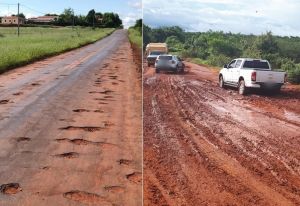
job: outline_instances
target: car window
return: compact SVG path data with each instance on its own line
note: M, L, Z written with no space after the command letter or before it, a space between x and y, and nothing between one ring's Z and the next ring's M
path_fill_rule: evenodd
M234 68L235 66L236 60L233 60L228 66L228 68Z
M162 60L172 60L172 56L159 56L159 59Z
M255 60L251 60L253 61L247 60L249 61L245 61L243 67L243 68L247 68L262 69L270 69L269 66L269 64L265 61Z
M150 51L150 55L160 55L164 53L162 52L156 51L152 51L151 53Z
M242 62L242 60L237 60L235 67L235 68L239 68Z

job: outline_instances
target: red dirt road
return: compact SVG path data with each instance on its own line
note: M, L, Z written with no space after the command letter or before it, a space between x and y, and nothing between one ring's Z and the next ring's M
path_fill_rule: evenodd
M241 96L233 89L220 89L217 84L217 72L195 64L187 63L188 71L183 75L168 74L164 73L155 74L152 68L145 70L144 79L144 189L144 205L210 205L256 205L267 206L300 205L300 91L289 86L277 95L269 95L256 92L247 96Z
M8 72L0 76L0 205L12 206L54 205L58 206L75 205L142 205L142 155L141 90L141 85L126 32L122 30L118 30L108 37L91 45Z

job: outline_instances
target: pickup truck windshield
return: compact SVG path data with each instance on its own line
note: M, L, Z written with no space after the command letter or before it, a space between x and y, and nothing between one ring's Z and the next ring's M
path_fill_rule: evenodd
M172 56L159 56L159 59L162 60L172 60Z
M266 62L258 61L252 60L254 61L245 61L243 67L243 68L247 68L262 69L270 69L268 63Z
M151 54L149 55L160 55L164 53L159 51L154 51L149 53Z

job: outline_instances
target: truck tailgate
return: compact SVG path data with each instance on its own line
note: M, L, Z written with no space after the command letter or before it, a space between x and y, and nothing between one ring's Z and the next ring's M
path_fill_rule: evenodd
M256 73L256 82L275 84L276 83L284 83L285 76L285 72L278 71L262 70L257 70Z

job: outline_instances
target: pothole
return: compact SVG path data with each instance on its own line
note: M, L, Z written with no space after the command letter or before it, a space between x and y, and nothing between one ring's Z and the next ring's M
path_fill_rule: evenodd
M79 157L79 153L73 152L67 152L69 153L65 153L54 155L57 157L61 158L65 158L69 159L78 158Z
M101 92L98 93L105 94L107 94L115 92L111 90L105 90Z
M13 93L14 96L18 96L23 94L23 92L16 92L18 93Z
M94 142L86 140L80 138L74 139L60 138L62 139L56 139L57 142L67 142L78 145L89 145L87 144L95 145L99 144L98 142Z
M32 139L28 137L19 137L15 140L18 142L26 141L30 141Z
M110 77L110 79L117 79L118 77L119 76L112 75L108 77Z
M125 191L125 188L121 186L105 186L104 189L109 192L116 193L120 193Z
M33 83L30 85L35 86L39 86L41 84L39 83Z
M104 113L104 111L99 109L98 110L94 110L94 112L99 113Z
M102 204L100 203L105 204L109 203L105 200L105 198L98 195L98 194L86 192L85 191L73 190L74 191L67 192L63 194L63 197L67 198L67 199L82 203L89 204L93 203L94 205L95 203Z
M142 174L139 172L134 172L132 173L131 173L127 175L126 176L127 179L132 182L137 183L141 183L142 178Z
M3 100L0 100L0 104L5 104L9 103L9 100L7 99Z
M134 162L132 160L122 159L118 160L119 164L122 165L130 165Z
M81 130L89 132L101 131L99 130L105 129L101 127L85 126L81 127L75 126L66 126L68 127L59 128L62 130Z
M76 109L72 111L75 112L79 112L77 113L86 112L90 112L90 110L84 109Z
M106 64L103 65L102 68L106 68L110 65L106 63Z
M1 193L9 195L15 194L21 191L22 191L22 189L19 184L20 183L10 183L6 184L2 184L0 187L0 189Z
M105 90L103 91L99 91L101 92L95 91L91 91L88 93L93 94L98 94L96 93L101 94L107 94L115 92L111 90Z

